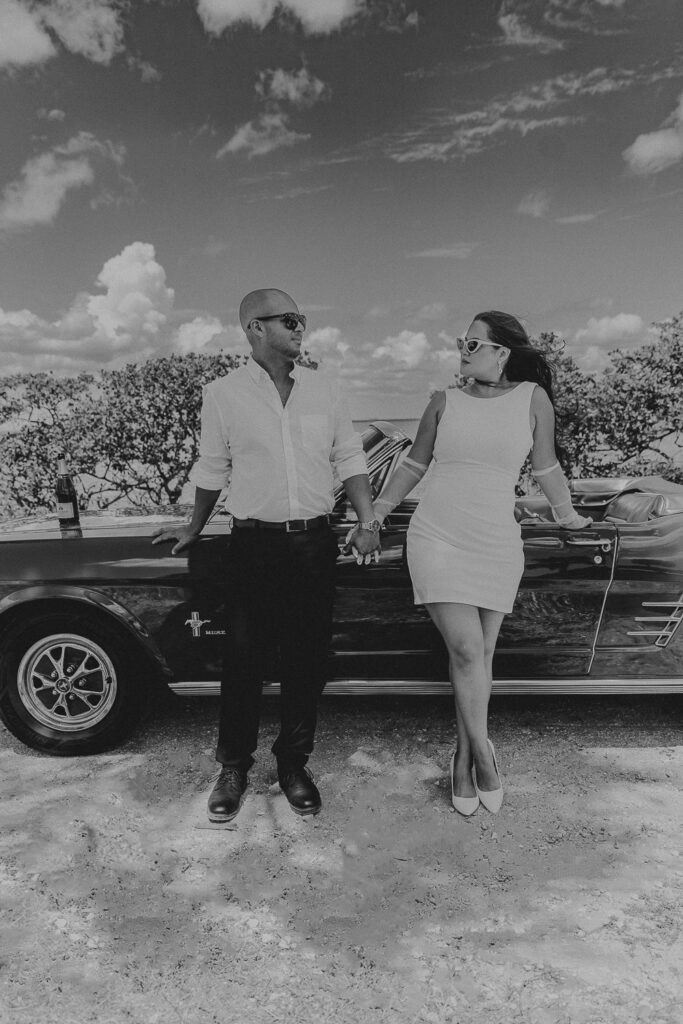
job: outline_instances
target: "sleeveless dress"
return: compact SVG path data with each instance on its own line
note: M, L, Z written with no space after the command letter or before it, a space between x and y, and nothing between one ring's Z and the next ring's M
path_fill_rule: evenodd
M435 602L459 602L504 613L511 612L524 568L521 528L514 518L515 486L522 466L532 446L533 438L530 426L530 402L536 383L525 381L494 399L478 399L458 389L445 390L446 402L437 430L433 462L423 495L412 518L407 535L407 555L416 604Z

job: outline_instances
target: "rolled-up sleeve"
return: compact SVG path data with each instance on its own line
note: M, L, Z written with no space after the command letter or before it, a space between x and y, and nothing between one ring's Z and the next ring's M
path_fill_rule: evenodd
M232 462L229 444L224 431L218 404L209 386L204 386L201 416L201 432L198 459L193 466L189 475L190 483L208 490L221 490L229 484Z
M354 430L346 400L341 391L337 388L334 403L334 440L330 455L330 459L341 481L358 474L368 474L367 464L360 435Z

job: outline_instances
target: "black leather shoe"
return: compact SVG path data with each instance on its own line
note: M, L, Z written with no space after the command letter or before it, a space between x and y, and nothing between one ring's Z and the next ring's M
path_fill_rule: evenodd
M311 772L304 767L279 774L280 786L292 808L299 815L317 814L321 809L322 803L320 794L313 780Z
M217 780L209 797L208 804L208 810L209 820L213 822L227 822L233 819L239 812L248 783L247 773L239 768L231 767L224 767Z

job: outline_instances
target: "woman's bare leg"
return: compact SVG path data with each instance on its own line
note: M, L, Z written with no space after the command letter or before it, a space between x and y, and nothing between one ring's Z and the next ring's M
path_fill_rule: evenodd
M488 742L487 714L491 685L490 665L492 654L487 665L485 654L487 647L479 609L474 606L452 602L427 604L426 608L443 637L448 651L450 676L454 694L457 722L458 748L454 769L454 791L457 796L475 796L470 770L473 762L476 766L478 785L484 791L498 789L499 783Z
M492 683L492 662L499 633L504 617L504 613L497 612L489 609L479 608L479 615L482 627L484 642L484 659L487 675L489 682L489 696Z

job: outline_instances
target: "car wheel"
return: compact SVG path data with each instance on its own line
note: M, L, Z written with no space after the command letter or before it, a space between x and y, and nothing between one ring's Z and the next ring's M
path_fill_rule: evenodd
M54 614L33 619L11 628L0 639L0 717L10 732L30 747L57 755L93 754L112 747L124 739L139 721L146 689L138 677L141 668L130 637L119 630L94 618L81 615Z

